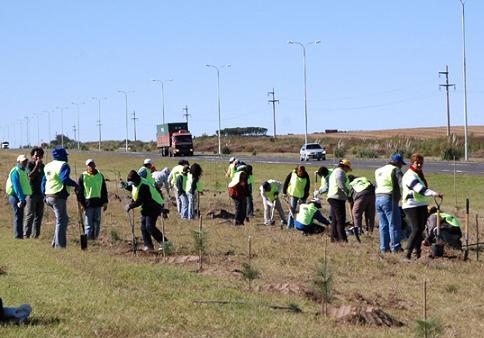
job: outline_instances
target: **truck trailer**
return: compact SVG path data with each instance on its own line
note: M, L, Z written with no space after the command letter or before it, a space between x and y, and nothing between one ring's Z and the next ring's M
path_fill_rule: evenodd
M160 150L162 156L193 156L193 143L192 136L188 129L188 124L185 122L178 122L174 123L168 123L157 125L157 146Z

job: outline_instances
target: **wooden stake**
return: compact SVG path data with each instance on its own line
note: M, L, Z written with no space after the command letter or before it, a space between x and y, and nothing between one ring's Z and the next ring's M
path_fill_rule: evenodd
M476 214L476 242L479 243L479 229L478 218L478 214ZM476 250L476 258L478 262L479 260L479 245L478 243Z
M165 246L165 229L164 216L162 211L161 217L161 221L162 239L162 256L165 257L166 257Z
M424 279L423 288L423 308L424 326L424 337L427 338L427 296L426 283L426 279Z
M457 209L457 201L456 184L456 158L454 155L454 159L453 176L453 184L454 192L455 206L456 211Z
M466 202L466 207L465 226L465 241L466 249L464 253L464 260L467 260L468 256L468 251L469 227L469 200L467 197Z
M203 267L203 251L201 247L199 249L199 271L202 271ZM200 216L199 221L199 236L200 242L202 239L202 216ZM200 244L202 244L201 242Z
M252 237L250 236L248 236L248 253L249 265L251 264L252 252L251 254L252 248Z
M328 293L328 287L326 282L326 286L324 291L325 293L325 295L322 300L322 312L324 306L324 314L326 318L328 315L328 307L327 303ZM324 254L324 269L325 277L327 280L327 243L328 241L326 237L325 241Z

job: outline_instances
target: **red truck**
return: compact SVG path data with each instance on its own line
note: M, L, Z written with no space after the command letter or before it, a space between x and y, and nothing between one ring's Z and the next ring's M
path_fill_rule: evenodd
M174 123L169 123L157 125L157 146L160 150L162 156L193 156L193 142L191 133L188 130L188 124L185 122L178 122Z

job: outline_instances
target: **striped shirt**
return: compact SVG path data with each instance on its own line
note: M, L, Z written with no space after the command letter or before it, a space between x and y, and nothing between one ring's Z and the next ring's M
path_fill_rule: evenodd
M423 184L416 173L410 169L407 170L402 179L402 184L404 188L403 200L402 207L403 209L412 208L420 206L424 206L428 205L428 201L417 201L414 196L414 192L427 197L436 196L437 194L436 192L430 189Z

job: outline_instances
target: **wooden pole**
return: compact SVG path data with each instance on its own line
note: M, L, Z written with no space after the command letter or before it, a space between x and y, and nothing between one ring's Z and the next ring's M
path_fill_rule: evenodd
M251 254L252 248L252 237L250 236L248 236L248 253L249 265L251 264L252 252Z
M200 216L199 221L199 241L200 239L199 245L200 243L199 252L199 271L202 271L203 267L203 251L201 245L202 247L202 228L203 230L202 221L202 216Z
M164 215L162 211L161 217L161 221L162 239L162 256L165 257L166 257L165 246L165 228Z
M456 211L457 209L457 200L456 183L456 156L454 156L453 176L453 184L454 192L455 206Z
M479 229L478 218L478 214L476 214L476 242L479 243ZM478 262L479 260L479 245L478 243L476 250L476 258Z
M426 279L424 279L423 288L423 308L424 326L424 337L427 338L427 292L426 283Z
M323 305L324 307L324 314L326 318L328 315L328 304L327 306L328 291L327 278L328 280L327 271L327 238L325 239L324 256L324 274L325 274L324 278L326 279L326 283L324 292L325 294L322 300L322 312L323 310Z
M466 207L465 226L465 239L466 249L464 253L464 260L467 260L468 256L468 248L469 230L469 200L467 197L466 202Z

